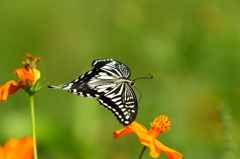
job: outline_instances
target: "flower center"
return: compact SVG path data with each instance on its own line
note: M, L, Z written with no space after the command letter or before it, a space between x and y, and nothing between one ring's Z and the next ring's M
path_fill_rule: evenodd
M156 117L154 121L151 123L149 124L151 124L151 128L149 132L149 134L155 138L162 133L168 131L170 128L170 124L171 126L170 120L167 116L163 115Z

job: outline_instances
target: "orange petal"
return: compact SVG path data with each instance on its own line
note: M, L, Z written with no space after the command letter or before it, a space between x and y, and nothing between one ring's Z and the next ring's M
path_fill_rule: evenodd
M32 159L33 155L33 139L30 137L26 137L20 140L14 138L10 139L0 152L1 152L0 157L1 155L3 159Z
M4 152L4 150L2 146L0 144L0 159L5 159L3 158Z
M155 158L159 157L161 150L160 148L155 145L154 140L152 140L149 145L150 151L149 153L151 157Z
M116 131L112 134L114 134L114 139L116 139L122 136L130 133L134 133L137 134L139 132L148 132L148 131L143 125L138 123L134 121L130 124L131 125L125 126L127 127Z
M116 139L124 135L131 133L133 133L133 132L130 128L126 127L128 128L125 128L118 130L114 132L113 133L114 137L112 138Z
M131 127L134 131L139 132L141 131L142 132L148 133L148 131L145 126L139 123L134 121L134 123L133 121L130 125Z
M12 80L8 82L0 87L0 100L4 101L4 103L7 99L8 95L14 94L20 87L18 82L14 80Z
M33 57L33 55L29 54L28 54L25 55L31 60L35 59Z
M164 145L160 142L158 140L154 139L153 141L153 145L149 144L152 145L148 147L150 147L150 154L152 157L157 155L156 154L156 153L160 154L160 151L163 151L168 157L168 159L182 159L182 154L181 154L178 152Z
M149 144L153 138L150 134L149 136L149 132L142 124L135 122L132 124L131 123L131 128L133 131L139 138L140 143L146 146L149 146Z
M143 145L148 147L150 143L153 139L152 137L147 134L143 134L142 132L142 134L138 133L137 135L139 136L139 142Z
M21 81L33 81L34 79L34 75L28 71L24 68L21 68L16 70L15 69L14 74L18 76Z

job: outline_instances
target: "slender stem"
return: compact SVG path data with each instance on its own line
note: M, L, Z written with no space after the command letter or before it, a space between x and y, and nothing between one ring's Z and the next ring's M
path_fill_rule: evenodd
M32 133L33 141L33 145L34 159L38 159L37 154L36 138L36 132L35 121L34 106L34 96L32 95L30 95L30 103L31 111L32 125Z
M142 150L138 159L141 159L144 152L147 147L145 145Z

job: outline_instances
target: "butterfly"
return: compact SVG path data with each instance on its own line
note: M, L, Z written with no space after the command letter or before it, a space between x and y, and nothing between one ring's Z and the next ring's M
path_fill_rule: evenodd
M124 64L120 62L116 61L112 59L105 58L105 59L94 60L92 63L93 69L85 73L74 80L68 83L62 84L58 86L48 86L48 88L53 89L59 89L66 90L71 93L79 95L86 97L97 97L97 101L104 107L113 113L120 123L126 126L132 123L135 119L137 115L138 109L138 103L136 95L131 87L135 85L135 80L128 79L131 73L130 69ZM146 78L153 78L150 75Z

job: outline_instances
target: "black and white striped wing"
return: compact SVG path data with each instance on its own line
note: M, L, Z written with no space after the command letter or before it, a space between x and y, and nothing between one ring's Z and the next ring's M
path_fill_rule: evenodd
M87 72L81 76L69 83L66 84L64 84L68 86L63 87L71 93L79 95L86 97L98 97L106 93L116 86L117 84L113 82L108 82L116 79L112 77L114 76L109 76L107 73L100 70L98 70L94 68L93 70Z
M103 59L99 60L94 60L91 65L95 68L87 72L73 81L69 83L70 87L68 87L68 91L72 93L80 95L86 97L96 97L100 96L105 93L106 93L116 86L116 84L114 83L110 83L107 81L111 81L116 80L119 78L124 77L126 78L130 76L130 69L125 65L117 61L110 59Z
M94 60L92 63L93 69L87 72L80 76L76 79L68 83L57 86L49 86L49 88L54 89L61 89L69 91L71 93L79 95L86 97L98 97L98 102L103 106L109 110L114 114L121 124L128 125L134 121L136 117L138 109L138 105L136 96L129 84L130 80L128 79L131 73L129 68L125 65L120 62L110 59L102 59L100 60Z
M119 84L111 90L108 93L104 94L97 99L99 103L113 113L120 123L126 126L127 125L131 124L135 119L137 115L138 107L137 99L135 94L131 87L126 83L122 83L120 84Z
M95 60L92 62L92 66L97 69L99 69L103 71L107 72L111 75L115 76L116 77L124 77L129 78L131 73L130 69L125 65L120 62L116 61L112 59L102 59L100 60Z

